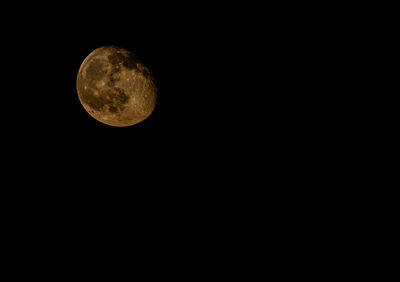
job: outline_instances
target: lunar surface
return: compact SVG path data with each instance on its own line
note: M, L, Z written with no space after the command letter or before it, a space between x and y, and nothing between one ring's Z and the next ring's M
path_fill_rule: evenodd
M134 125L144 120L152 114L156 104L157 89L152 76L149 70L133 53L122 48L111 46L105 46L97 49L88 55L81 65L77 78L77 90L80 101L87 112L95 119L107 125L121 127Z

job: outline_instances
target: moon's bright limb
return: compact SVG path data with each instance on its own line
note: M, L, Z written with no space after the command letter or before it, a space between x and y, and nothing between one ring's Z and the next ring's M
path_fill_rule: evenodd
M132 53L124 49L113 46L105 46L97 49L90 53L82 63L77 76L77 90L80 101L85 109L92 117L101 122L108 125L120 127L128 126L136 124L144 120L152 114L156 104L157 89L152 76L148 68Z

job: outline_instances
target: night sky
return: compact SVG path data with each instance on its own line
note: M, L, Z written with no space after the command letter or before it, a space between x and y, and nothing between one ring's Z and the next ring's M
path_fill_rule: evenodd
M22 7L7 7L1 11L12 18L0 17L2 27L1 191L3 217L11 227L2 228L11 238L21 238L15 245L6 241L13 254L25 258L16 248L37 247L29 261L37 261L36 254L44 254L44 246L48 245L52 251L47 258L68 269L59 273L70 273L75 263L84 269L93 256L107 264L110 259L125 257L117 254L108 256L104 246L123 251L136 257L136 248L146 248L145 256L158 257L158 250L162 252L161 261L170 261L170 254L176 254L176 245L185 251L177 255L191 265L190 255L201 253L206 257L198 266L213 260L213 266L220 268L221 258L217 251L236 260L236 256L246 259L259 256L260 246L251 246L260 235L261 246L271 242L280 248L290 242L294 233L302 233L301 224L316 214L322 216L321 208L312 206L315 202L322 206L337 190L324 192L326 187L339 175L346 160L340 146L348 146L348 136L334 133L344 128L336 121L345 120L341 105L348 105L349 88L337 87L343 72L330 67L339 57L326 27L313 31L313 28L322 26L293 5L283 1L280 9L241 3L183 3L131 1L131 5L117 1L88 3L24 3ZM101 124L84 110L77 96L76 80L81 63L96 48L107 45L122 46L135 54L152 71L158 88L158 104L150 117L134 126L119 128ZM287 242L275 244L275 240L268 241L261 230L266 229ZM242 255L237 251L237 244L242 243L245 249L255 250L257 255ZM64 264L55 258L60 254L73 259ZM45 262L40 266L46 270L54 268ZM348 182L337 183L336 187L347 187ZM312 224L318 228L324 217ZM308 209L309 215L301 216L301 212ZM129 259L122 263L133 265ZM172 269L181 268L180 262Z

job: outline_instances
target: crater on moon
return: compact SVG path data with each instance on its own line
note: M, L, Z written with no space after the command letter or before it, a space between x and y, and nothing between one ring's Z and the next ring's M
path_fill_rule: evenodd
M83 62L79 70L77 80L77 90L80 101L84 108L92 117L101 122L113 126L128 126L136 124L146 119L154 110L156 102L157 89L150 71L132 52L116 46L105 46L97 49L90 53Z

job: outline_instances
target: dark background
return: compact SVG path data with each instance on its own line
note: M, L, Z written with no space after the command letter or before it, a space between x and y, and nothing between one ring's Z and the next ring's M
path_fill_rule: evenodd
M348 93L354 90L340 85L339 81L354 79L352 69L341 65L341 52L351 55L357 51L348 48L348 42L335 40L337 17L321 25L332 7L318 7L317 13L302 4L283 3L281 7L227 3L129 3L115 2L105 3L31 3L2 10L2 83L5 90L2 94L1 206L7 235L32 254L31 261L37 261L36 254L43 253L44 246L50 246L49 259L65 253L86 266L91 257L107 262L118 255L104 255L117 249L136 254L137 245L146 248L146 258L161 252L160 260L169 262L175 253L184 259L199 253L219 267L223 256L246 258L259 256L240 255L247 250L260 250L260 241L268 245L304 245L298 234L308 234L307 219L320 230L320 223L329 221L322 211L333 198L353 199L337 190L349 183L337 176L353 174L352 162L340 147L349 147L349 137L345 134L338 135L346 107L351 107ZM80 104L75 87L77 73L82 62L90 52L103 45L116 45L129 49L142 59L153 73L159 90L159 101L154 113L146 120L132 127L118 128L107 126L91 118ZM328 228L308 237L312 240L322 232L332 233ZM336 202L331 212L335 214L339 207ZM268 240L270 233L278 239Z

